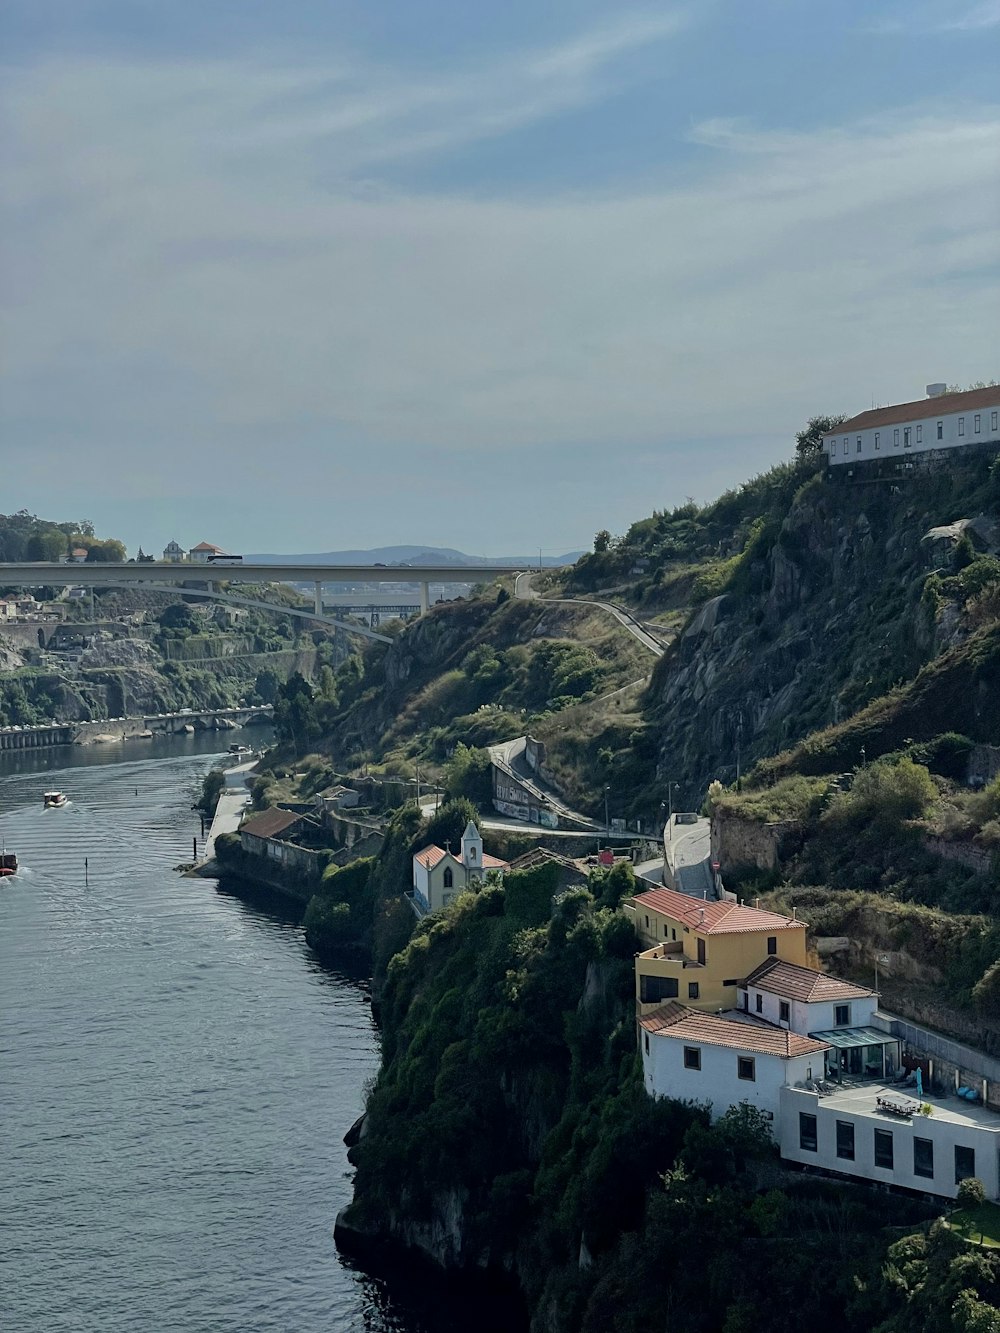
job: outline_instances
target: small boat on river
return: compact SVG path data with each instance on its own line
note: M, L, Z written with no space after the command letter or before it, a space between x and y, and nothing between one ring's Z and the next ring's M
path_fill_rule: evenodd
M250 746L241 744L233 744L228 747L228 753L233 756L239 756L250 755L254 752Z
M45 809L54 808L60 808L64 806L68 803L68 798L63 792L54 790L43 793L43 804Z
M15 854L4 849L0 854L0 878L11 877L17 873L18 865L17 858Z

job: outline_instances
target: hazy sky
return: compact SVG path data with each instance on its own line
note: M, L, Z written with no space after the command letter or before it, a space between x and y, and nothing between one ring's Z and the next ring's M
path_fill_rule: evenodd
M1 511L26 507L52 518L86 517L133 548L211 540L232 550L311 551L402 542L454 545L475 553L572 548L691 495L703 500L791 453L794 433L810 414L920 397L928 380L969 381L996 375L1000 297L1000 0L837 0L713 0L643 7L572 0L6 0L0 21L4 263Z

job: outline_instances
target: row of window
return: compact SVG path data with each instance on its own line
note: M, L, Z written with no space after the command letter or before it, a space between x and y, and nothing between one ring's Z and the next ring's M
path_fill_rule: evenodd
M914 1137L913 1142L913 1175L927 1179L934 1179L934 1145L931 1139ZM875 1128L873 1132L874 1166L890 1170L894 1169L894 1143L892 1130ZM855 1143L856 1127L853 1122L836 1120L836 1155L840 1160L855 1161ZM954 1179L956 1184L975 1175L975 1149L955 1144L954 1151ZM799 1146L802 1151L816 1152L818 1148L817 1117L809 1113L799 1113Z
M834 1006L834 1023L836 1027L845 1027L850 1026L851 1018L851 1009L849 1004L843 1004ZM790 1004L786 1001L779 1001L779 1022L790 1022ZM758 992L755 998L756 1013L763 1013L763 995Z
M737 1056L737 1075L740 1080L747 1081L755 1081L755 1058L747 1056ZM690 1046L684 1046L684 1068L691 1070L701 1070L701 1060L702 1052L700 1047Z
M907 426L902 428L903 448L911 448L911 431L915 432L915 443L922 444L922 424L918 424L913 428ZM973 414L973 433L977 435L982 432L982 414ZM990 431L994 433L998 430L998 411L991 411ZM966 417L958 417L958 437L964 437L966 433L965 427ZM940 419L936 424L937 440L944 440L944 422ZM893 428L893 446L897 449L900 445L900 428ZM843 455L848 457L850 442L846 435L843 439ZM875 431L874 436L874 450L880 450L880 431ZM856 440L856 453L862 453L862 435L857 435ZM830 455L835 456L837 452L836 440L830 439Z

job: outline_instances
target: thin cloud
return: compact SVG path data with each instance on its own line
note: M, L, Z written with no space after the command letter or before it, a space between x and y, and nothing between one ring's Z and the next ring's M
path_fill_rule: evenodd
M1000 25L1000 0L983 0L958 12L955 5L934 0L931 4L909 4L894 13L874 18L864 24L862 30L876 35L925 34L952 32L980 32Z

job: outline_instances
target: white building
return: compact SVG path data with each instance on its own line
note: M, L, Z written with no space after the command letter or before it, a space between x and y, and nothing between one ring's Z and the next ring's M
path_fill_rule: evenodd
M484 852L482 839L474 823L470 819L462 836L460 854L457 858L450 850L431 845L414 854L411 903L417 915L421 916L446 906L461 892L477 881L483 880L487 871L494 870L502 874L510 867L508 863Z
M164 549L162 558L164 562L181 562L186 558L184 550L176 540L171 540Z
M959 1181L972 1175L982 1180L988 1199L1000 1198L1000 1114L958 1099L900 1096L898 1090L870 1083L836 1089L827 1093L788 1086L781 1089L781 1114L777 1136L782 1158L813 1167L954 1199ZM908 1114L886 1110L892 1104ZM928 1107L930 1114L921 1113L921 1106Z
M778 958L768 959L739 985L740 1007L752 1016L823 1042L829 1047L823 1068L816 1076L840 1079L841 1075L890 1078L900 1071L899 1040L872 1023L879 999L874 991Z
M831 466L846 466L862 462L904 459L909 455L981 444L1000 444L1000 385L948 394L943 385L927 385L928 398L912 402L869 410L851 418L823 437L823 449Z
M732 1011L726 1016L707 1014L674 1002L639 1018L645 1087L650 1095L711 1104L712 1119L720 1118L732 1105L745 1101L757 1107L770 1120L778 1122L781 1114L781 1091L785 1086L821 1077L827 1046L822 1042ZM777 1123L774 1127L776 1142L779 1136Z
M218 556L226 554L222 549L208 542L202 542L189 550L188 555L188 559L193 562L200 563L207 563L210 556Z

